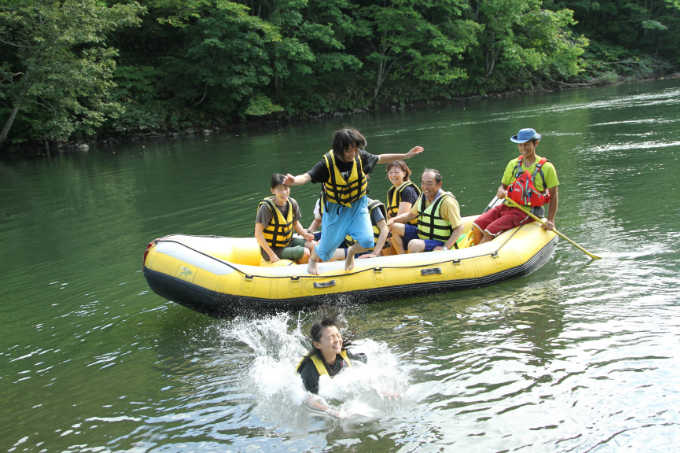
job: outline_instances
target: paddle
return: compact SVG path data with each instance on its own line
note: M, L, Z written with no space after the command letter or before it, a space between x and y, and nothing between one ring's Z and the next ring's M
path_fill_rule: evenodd
M566 240L587 255L592 259L601 259L601 257L593 254L565 235L557 230L553 228L553 231L561 237ZM517 208L521 210L535 220L542 224L546 223L541 219L522 206L518 204L511 199L506 197L508 204Z
M493 208L500 199L496 196L494 196L487 206L483 211L484 212L486 212Z

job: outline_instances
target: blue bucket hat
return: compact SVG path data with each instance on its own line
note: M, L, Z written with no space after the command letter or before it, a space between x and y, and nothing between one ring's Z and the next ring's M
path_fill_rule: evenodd
M520 129L518 133L510 138L510 141L516 143L525 143L533 139L537 140L541 140L541 135L532 128L527 128L523 129Z

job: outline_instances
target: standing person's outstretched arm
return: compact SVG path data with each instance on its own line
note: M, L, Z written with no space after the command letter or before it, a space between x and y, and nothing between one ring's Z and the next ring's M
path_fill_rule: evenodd
M285 178L283 183L286 185L291 186L303 185L311 181L311 175L308 173L305 173L295 176L291 174L286 174Z
M385 164L393 162L397 160L404 160L409 159L420 153L424 152L424 148L421 146L416 146L412 148L406 153L402 154L381 154L377 156L379 157L378 162L380 164Z

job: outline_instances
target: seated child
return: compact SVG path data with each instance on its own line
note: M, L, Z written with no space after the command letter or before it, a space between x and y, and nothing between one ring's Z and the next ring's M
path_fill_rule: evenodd
M287 259L303 263L308 261L310 254L310 250L313 246L313 235L307 232L302 226L300 222L301 215L299 206L296 200L290 197L290 187L283 183L285 176L276 172L271 178L271 192L273 196L263 199L258 206L255 227L255 238L260 246L262 258L272 264L282 259ZM293 237L293 230L303 237ZM310 242L306 247L306 241Z

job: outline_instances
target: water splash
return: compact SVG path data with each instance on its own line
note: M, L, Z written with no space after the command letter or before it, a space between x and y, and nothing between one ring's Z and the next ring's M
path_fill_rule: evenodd
M261 319L235 319L223 332L224 338L244 343L250 350L250 359L241 384L254 395L254 410L259 417L282 428L297 431L301 429L309 430L313 420L324 420L335 423L331 416L311 409L304 403L310 395L305 389L295 368L311 346L302 329L304 318L293 319L289 313L282 313ZM394 416L411 403L412 399L408 391L408 371L397 355L389 350L386 344L369 339L353 340L351 351L365 353L367 363L353 362L353 366L332 378L321 376L319 384L319 396L330 406L344 416L343 425L367 422Z

